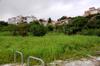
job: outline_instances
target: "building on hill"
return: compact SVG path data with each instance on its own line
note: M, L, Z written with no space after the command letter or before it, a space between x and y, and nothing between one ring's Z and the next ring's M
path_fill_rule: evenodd
M45 26L49 25L47 24L54 26L56 22L53 20L52 19L50 24L48 21L48 20L43 19L39 19L39 23L44 25Z
M29 22L34 21L38 20L36 17L32 16L26 16L26 22L31 23Z
M92 8L88 8L90 9L84 12L84 16L87 16L96 14L100 13L100 8L95 9L97 8L94 7L90 7Z
M39 19L39 23L45 25L43 26L47 26L48 23L47 20L43 19Z
M21 22L25 22L30 23L32 21L37 20L37 18L33 16L24 16L26 17L22 16L16 16L18 17L13 17L8 19L8 24L16 24Z
M71 18L71 17L64 16L62 17L61 18L57 20L56 24L60 25L67 24L70 22Z

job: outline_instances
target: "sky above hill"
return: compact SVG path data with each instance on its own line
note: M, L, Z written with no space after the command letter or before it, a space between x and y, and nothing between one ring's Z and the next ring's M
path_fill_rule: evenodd
M0 0L0 20L6 20L11 17L21 15L25 16L29 16L31 15L35 16L39 18L46 18L50 17L54 19L56 19L62 16L74 16L83 15L85 10L88 10L89 7L96 7L96 8L100 7L100 0Z

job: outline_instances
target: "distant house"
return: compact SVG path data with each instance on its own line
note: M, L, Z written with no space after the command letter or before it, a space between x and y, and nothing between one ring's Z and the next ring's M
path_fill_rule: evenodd
M62 17L61 18L57 20L56 25L60 25L67 24L70 22L71 18L71 17L64 16Z
M84 16L87 16L95 14L100 13L100 8L95 9L97 8L94 7L90 7L92 8L88 8L90 9L84 12Z
M39 19L40 24L44 24L42 25L47 26L48 24L54 26L56 22L56 21L51 20L51 23L48 23L48 20L43 19Z
M32 16L26 16L26 22L29 23L32 21L34 21L38 20L36 17Z
M47 20L43 19L39 19L39 23L45 25L43 26L47 26L48 23Z
M11 24L16 24L21 22L25 22L30 23L32 21L37 20L37 18L33 16L24 16L26 17L22 16L16 16L18 17L13 17L8 19L8 23Z

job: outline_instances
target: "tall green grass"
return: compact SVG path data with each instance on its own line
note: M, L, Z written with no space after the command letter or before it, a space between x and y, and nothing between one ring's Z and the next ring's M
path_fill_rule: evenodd
M23 52L24 56L24 57L26 60L29 55L41 58L46 62L48 62L59 59L65 60L66 59L78 59L83 57L87 57L87 53L88 54L94 55L95 51L100 50L100 37L94 36L85 36L77 35L69 36L61 34L50 33L43 37L38 37L30 36L26 37L16 36L18 37L14 36L0 36L0 64L5 63L9 63L13 62L13 51L16 50Z

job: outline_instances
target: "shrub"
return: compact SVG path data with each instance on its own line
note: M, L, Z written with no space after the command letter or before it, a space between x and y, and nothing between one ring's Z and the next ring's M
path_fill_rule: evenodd
M15 29L14 33L18 32L19 35L23 36L27 36L28 34L28 24L23 22L21 24L20 22L17 26L16 31Z
M47 25L48 31L54 31L54 26L51 25Z
M92 29L96 28L100 28L100 15L97 15L92 17L91 18L88 22L87 25L87 27Z
M84 35L93 35L100 36L100 29L84 29L86 30L82 30L81 34Z
M8 24L8 23L4 21L0 21L0 26L7 26Z
M64 25L64 33L69 35L73 34L77 34L79 32L83 29L84 29L88 21L87 18L80 16L76 17L74 17L69 23Z
M58 32L62 33L64 31L63 27L64 29L64 25L56 25L55 28L56 32Z
M0 21L0 31L7 31L7 29L8 23L4 21Z
M30 30L34 36L44 36L47 32L47 28L45 26L35 23L33 23L32 25L31 23Z

